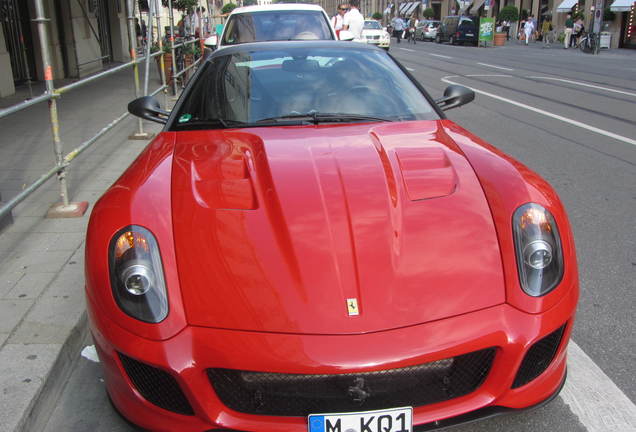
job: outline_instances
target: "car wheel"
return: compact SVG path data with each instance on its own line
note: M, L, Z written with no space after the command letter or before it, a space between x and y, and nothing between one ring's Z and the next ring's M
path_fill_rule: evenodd
M450 36L449 38L449 42L451 45L455 45L456 44L454 36Z

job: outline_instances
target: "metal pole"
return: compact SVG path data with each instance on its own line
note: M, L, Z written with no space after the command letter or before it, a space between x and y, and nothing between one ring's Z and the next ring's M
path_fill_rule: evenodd
M149 76L150 52L150 48L152 44L153 40L153 34L152 30L153 26L152 21L153 23L154 7L154 0L149 1L149 8L148 19L147 32L146 57L145 69L144 84L144 90L143 95L148 96Z
M128 23L128 31L129 47L131 59L134 63L133 68L135 92L135 98L139 98L141 96L140 91L139 67L136 61L137 56L136 37L136 30L134 22L134 7L133 0L126 0L126 12ZM129 139L149 139L152 135L144 132L142 119L138 117L137 124L138 130L129 137Z
M176 59L175 50L174 43L175 45L174 36L174 18L173 11L172 0L169 0L169 9L170 31L170 39L172 59L172 77L173 91L176 98L177 93L177 89L176 76L177 72L176 65Z
M53 139L56 162L58 168L57 175L60 185L60 194L63 207L69 207L68 193L65 175L65 168L63 156L63 148L59 133L59 122L57 108L57 102L55 98L48 100L49 106L49 110ZM44 12L42 0L35 0L35 7L36 17L33 21L37 24L43 66L45 83L46 83L47 93L54 94L53 72L50 59L48 35L45 23L49 21L49 19L44 18Z
M160 5L157 1L156 8L157 36L158 39L159 49L161 53L160 58L160 71L162 87L166 88L166 84L165 61L165 54L163 48L163 43L161 27L161 17L162 17ZM164 91L164 106L167 106L167 91Z

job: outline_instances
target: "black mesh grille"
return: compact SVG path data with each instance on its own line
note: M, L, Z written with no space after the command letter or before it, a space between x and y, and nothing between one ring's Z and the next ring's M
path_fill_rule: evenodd
M252 414L286 416L305 416L311 413L342 412L378 409L401 406L419 406L444 401L471 393L480 386L489 372L495 353L494 347L455 357L410 367L372 372L323 375L308 375L256 372L225 369L208 369L207 373L213 387L224 404L235 411Z
M552 333L536 342L527 352L523 360L513 383L512 388L518 388L528 383L539 376L543 372L545 371L552 361L560 344L561 339L566 325L564 325Z
M122 354L118 353L123 366L130 379L136 388L143 397L150 402L164 409L177 413L187 415L194 415L193 409L173 376L166 372L133 359Z

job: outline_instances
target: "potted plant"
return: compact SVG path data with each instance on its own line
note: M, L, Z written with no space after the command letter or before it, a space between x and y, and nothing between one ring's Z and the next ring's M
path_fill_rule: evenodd
M509 24L516 23L519 19L519 12L517 8L513 5L508 5L501 9L497 17L498 21L501 22L507 21ZM495 33L494 46L503 46L509 34L508 32L501 31Z
M423 12L422 14L424 18L428 19L432 19L433 18L435 14L433 9L431 8L426 8Z

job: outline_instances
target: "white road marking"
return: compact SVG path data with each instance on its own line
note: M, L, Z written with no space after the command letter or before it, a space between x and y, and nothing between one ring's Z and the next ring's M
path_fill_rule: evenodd
M513 76L514 75L496 74L468 74L463 76L468 77L501 77L512 78Z
M410 52L414 52L416 51L411 49L405 48L399 48L399 49Z
M430 53L427 55L443 58L450 59L454 58L449 56L436 54Z
M628 92L600 86L572 80L551 77L539 76L529 76L526 78L537 79L541 79L558 81L578 85L593 88L599 89L607 91L612 92L623 94L636 97L636 93Z
M586 428L588 432L631 432L636 431L636 406L612 381L574 341L570 341L568 349L568 377L560 395L563 400Z
M413 72L416 70L408 67L405 67L408 71Z
M464 86L471 89L476 93L481 94L534 112L538 113L587 130L636 146L636 140L616 134L612 132L608 131L568 118L531 106L487 92L464 85ZM440 80L449 84L463 85L459 83L451 81L449 78L460 77L455 75L444 77Z
M486 66L489 67L503 70L512 71L515 69L510 68L493 65L484 63L477 62L478 65Z

